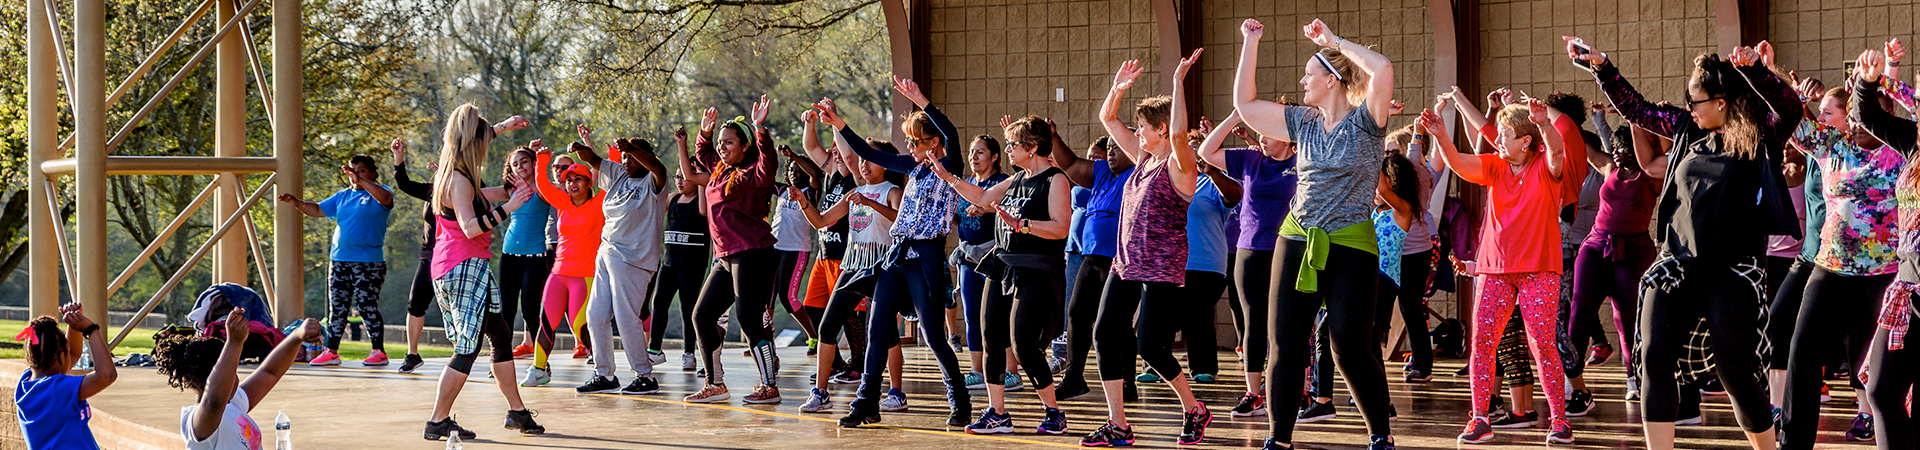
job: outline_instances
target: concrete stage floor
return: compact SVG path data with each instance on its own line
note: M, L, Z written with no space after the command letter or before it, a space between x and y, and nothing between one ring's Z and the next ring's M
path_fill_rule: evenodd
M670 351L668 365L655 372L663 391L652 396L580 395L572 390L592 373L584 360L554 359L555 381L548 386L522 389L523 398L549 432L541 436L523 436L501 428L506 403L481 364L454 407L457 418L480 437L465 444L467 449L899 449L978 449L1071 447L1105 419L1100 390L1062 403L1072 424L1066 436L1044 436L1031 433L1041 415L1037 398L1028 390L1009 395L1018 434L975 437L943 424L947 411L930 351L910 347L906 371L910 412L884 414L884 422L859 429L841 429L834 423L854 394L854 385L832 385L838 407L833 414L800 414L812 361L801 348L783 349L780 385L786 402L776 405L746 405L739 400L754 384L754 368L738 349L729 348L723 360L734 399L720 404L694 405L679 400L699 387L693 372L679 370L679 355ZM420 438L433 401L436 377L447 360L430 360L417 376L394 373L397 362L384 368L362 368L356 360L339 367L296 366L252 414L269 428L277 410L285 409L292 419L296 447L306 449L442 449L445 444ZM1392 396L1401 416L1393 426L1401 449L1452 448L1469 408L1467 378L1450 376L1462 361L1442 360L1432 384L1402 384L1398 364L1389 364ZM1618 359L1588 372L1599 404L1594 414L1572 419L1577 438L1576 448L1643 448L1636 404L1622 401L1624 371ZM100 411L146 426L178 432L180 408L193 400L190 394L170 388L151 368L123 368L118 383L91 401ZM1216 384L1195 385L1216 416L1204 447L1257 447L1266 435L1266 417L1230 418L1228 413L1242 389L1243 378L1229 369ZM1143 387L1141 402L1128 404L1140 448L1175 448L1179 416L1171 390L1162 383ZM1296 427L1296 442L1301 449L1364 449L1366 434L1358 412L1337 396L1338 418ZM1746 448L1725 396L1706 396L1704 425L1679 427L1679 448ZM1872 443L1847 442L1842 436L1852 415L1852 390L1837 385L1822 426L1821 448L1872 448ZM1493 449L1543 447L1545 426L1499 431L1492 442L1466 447ZM985 391L975 391L976 411L986 407ZM1239 366L1231 352L1220 354L1226 367ZM627 382L632 374L622 364L618 374ZM1545 416L1544 398L1536 398L1535 407ZM517 363L522 375L530 360Z

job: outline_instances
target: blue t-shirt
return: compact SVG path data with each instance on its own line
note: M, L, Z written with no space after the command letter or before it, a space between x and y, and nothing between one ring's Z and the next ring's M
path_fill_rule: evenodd
M967 210L972 204L963 198L959 202L954 225L960 239L965 243L977 245L994 240L997 223L996 214L984 214L977 216L967 216ZM970 176L966 180L975 186L986 189L996 185L1009 177L1002 173L997 173L983 181Z
M392 209L391 205L381 205L367 190L343 189L318 204L324 215L336 222L332 249L329 256L332 261L347 262L384 262L383 246L389 218Z
M554 230L551 223L555 209L539 196L535 195L511 213L503 246L502 253L525 256L539 255L548 251L549 232Z
M1239 203L1237 248L1265 251L1273 250L1278 238L1278 229L1288 213L1298 182L1298 177L1294 167L1297 157L1277 162L1255 149L1225 149L1225 172L1240 182L1242 189L1242 196Z
M1091 201L1092 190L1074 185L1071 190L1071 196L1073 200L1069 231L1066 244L1066 251L1070 253L1078 253L1082 252L1081 234L1083 229L1084 217L1088 210L1088 205Z
M15 400L17 411L17 419L23 429L27 447L34 449L99 449L88 424L91 417L88 402L79 398L79 390L85 377L70 375L54 375L34 380L30 370L23 373L16 389Z
M1189 252L1186 270L1227 274L1228 258L1232 251L1231 245L1226 236L1226 219L1228 211L1221 193L1209 177L1200 175L1187 212L1186 228L1189 241Z
M1110 170L1108 160L1096 160L1094 168L1094 187L1087 214L1083 220L1081 240L1081 249L1084 254L1111 257L1116 254L1120 207L1123 188L1135 168L1130 167L1121 173L1116 175Z
M1822 243L1821 233L1827 216L1823 189L1815 188L1804 189L1805 203L1804 233L1802 243L1803 249L1798 258L1807 261L1813 261ZM1822 180L1822 169L1816 158L1809 158L1806 167L1806 180Z

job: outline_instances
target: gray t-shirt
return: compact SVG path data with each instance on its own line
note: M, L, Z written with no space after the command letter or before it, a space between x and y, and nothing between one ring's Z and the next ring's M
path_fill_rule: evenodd
M1296 167L1298 188L1292 202L1292 213L1303 228L1320 227L1330 232L1369 220L1374 207L1375 192L1381 170L1384 131L1370 114L1366 103L1349 111L1330 132L1323 125L1322 112L1317 108L1294 106L1286 107L1285 118L1291 135L1298 148Z
M654 271L659 267L665 220L665 204L662 200L664 189L656 188L653 178L656 174L649 173L637 178L629 176L625 167L614 160L605 159L600 166L599 187L605 191L602 206L606 220L603 230L601 252L609 257L625 261L642 269Z

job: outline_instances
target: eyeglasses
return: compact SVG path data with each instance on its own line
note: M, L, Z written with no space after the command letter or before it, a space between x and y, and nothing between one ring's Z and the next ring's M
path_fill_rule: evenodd
M1705 99L1699 100L1691 100L1689 95L1688 106L1691 107L1703 103L1716 100L1723 100L1725 97L1710 97Z
M910 135L906 137L906 142L909 147L917 147L923 142L927 142L933 139L932 137L927 138L919 138Z

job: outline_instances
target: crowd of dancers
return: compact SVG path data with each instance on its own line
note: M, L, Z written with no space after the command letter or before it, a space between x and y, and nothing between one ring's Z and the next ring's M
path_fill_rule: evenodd
M1408 106L1394 99L1395 72L1388 58L1313 21L1301 33L1320 49L1306 56L1299 103L1264 101L1254 87L1263 24L1248 18L1234 78L1232 115L1194 129L1182 86L1201 49L1177 63L1168 95L1145 96L1122 118L1139 62L1122 62L1096 118L1106 132L1081 156L1043 116L1004 117L1000 136L965 137L912 80L894 79L893 90L918 108L901 122L904 147L851 130L830 97L806 110L800 153L780 144L764 125L772 102L763 96L744 117L723 121L713 108L672 136L679 168L669 173L647 138L622 138L598 148L585 125L564 152L536 140L511 152L498 185L483 180L493 140L528 123L517 116L495 124L464 104L448 117L430 182L408 179L403 142L392 143L397 186L428 205L402 373L419 368L418 337L429 304L438 305L453 348L424 437L476 436L452 420L451 409L486 342L512 430L541 434L518 389L554 382L548 359L563 327L577 336L575 357L592 357L595 374L576 389L583 393L656 394L667 322L677 315L688 331L680 362L705 380L687 403L730 401L720 356L728 320L738 321L758 378L741 402L782 403L772 328L775 303L802 325L817 359L802 413L843 413L839 425L856 428L908 407L900 376L900 323L913 324L923 340L948 337L948 309L960 311L968 368L953 345L929 344L944 384L949 424L980 435L1017 432L1009 392L1031 389L1044 409L1022 413L1037 434L1066 434L1072 422L1093 426L1082 446L1125 446L1137 439L1126 414L1137 383L1165 383L1179 400L1182 445L1203 444L1215 411L1270 418L1269 449L1292 448L1295 424L1331 418L1336 371L1364 419L1369 449L1394 449L1384 347L1395 303L1412 333L1403 380L1420 384L1434 377L1423 295L1447 272L1475 279L1468 347L1472 406L1459 442L1484 443L1497 429L1544 425L1548 443L1573 443L1570 418L1596 408L1583 368L1619 350L1650 449L1672 449L1676 423L1698 422L1700 391L1725 392L1753 449L1812 449L1828 374L1843 367L1862 401L1847 437L1891 449L1917 448L1909 394L1920 375L1920 356L1902 345L1920 287L1920 179L1912 87L1894 79L1906 50L1898 40L1860 54L1842 86L1832 88L1777 65L1769 43L1694 58L1684 105L1649 102L1595 44L1565 37L1568 58L1595 77L1605 102L1559 91L1541 98L1500 88L1486 96L1485 111L1456 86L1402 128L1387 125ZM369 158L359 156L342 169L351 185L319 203L281 196L307 215L334 219L328 326L296 328L247 381L237 383L238 340L180 336L159 342L155 359L171 383L201 398L181 414L188 448L225 448L261 434L246 415L291 363L299 341L324 345L309 364L340 364L338 337L353 308L366 320L375 350L365 365L386 365L377 300L387 269L381 249L394 197ZM84 378L65 375L86 340L103 356L96 328L72 307L63 319L41 318L24 333L32 367L16 395L29 443L86 433L56 419L113 381L112 363ZM1223 293L1230 301L1246 387L1231 410L1208 405L1190 387L1219 377L1212 316ZM1430 213L1447 173L1486 189L1482 214ZM1096 391L1087 379L1089 352L1107 418L1069 420L1057 402ZM1442 114L1457 114L1471 151L1457 149ZM1618 342L1608 342L1599 320L1609 298ZM829 389L835 383L859 385L843 409ZM247 337L243 310L234 310L226 335ZM1184 368L1172 348L1178 334L1195 350ZM1548 404L1544 421L1531 407L1536 379ZM517 309L527 332L516 349L511 320ZM520 378L513 360L529 354L535 361ZM982 388L988 398L979 412L969 391ZM1501 379L1512 388L1511 403L1498 394ZM1225 148L1235 134L1247 147Z

